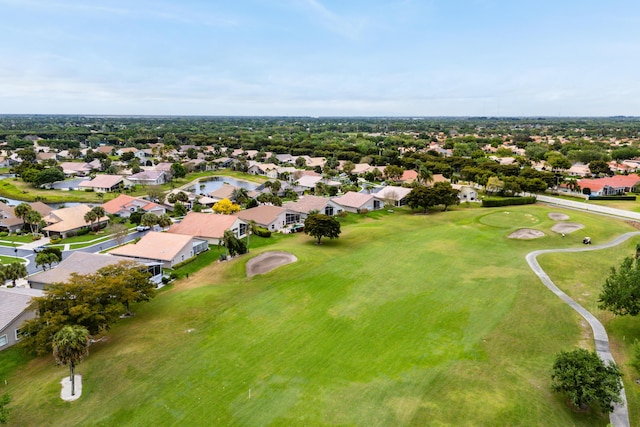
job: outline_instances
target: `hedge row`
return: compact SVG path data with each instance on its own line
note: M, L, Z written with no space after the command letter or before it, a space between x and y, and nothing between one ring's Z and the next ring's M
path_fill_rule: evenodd
M589 196L589 200L613 200L634 201L636 200L636 196Z
M271 237L271 231L268 230L268 229L256 226L256 227L253 228L252 232L253 234L258 236L267 238Z
M495 207L515 205L533 204L536 203L536 197L512 197L514 198L492 199L482 199L482 207Z

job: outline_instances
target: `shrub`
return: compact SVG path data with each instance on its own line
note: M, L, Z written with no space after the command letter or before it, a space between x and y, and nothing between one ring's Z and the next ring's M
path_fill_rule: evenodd
M514 198L491 199L482 199L482 207L499 207L504 206L519 205L532 204L536 203L536 197L512 197Z
M8 232L2 231L4 232L0 232L0 237L4 237L8 236Z
M271 237L271 231L265 228L256 226L257 227L253 227L253 231L252 229L253 234L258 236L267 238Z

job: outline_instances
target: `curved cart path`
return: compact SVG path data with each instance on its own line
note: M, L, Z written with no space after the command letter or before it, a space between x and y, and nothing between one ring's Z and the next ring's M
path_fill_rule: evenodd
M599 320L583 307L572 299L556 286L541 267L537 260L538 255L547 253L570 252L579 252L603 249L612 247L618 245L632 237L640 235L640 232L630 232L620 236L610 242L601 245L589 246L582 248L572 248L541 250L535 251L527 254L526 259L530 267L548 289L556 295L581 315L590 325L593 331L595 343L596 351L601 360L615 362L611 354L607 332ZM610 414L610 422L615 427L630 427L626 395L624 386L621 391L621 396L623 403L620 405L615 405L614 411Z

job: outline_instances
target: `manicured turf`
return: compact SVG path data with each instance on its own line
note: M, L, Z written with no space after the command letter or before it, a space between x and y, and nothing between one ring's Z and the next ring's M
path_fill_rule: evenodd
M91 355L76 370L84 376L82 399L68 404L59 400L60 380L67 370L53 365L52 357L38 359L7 374L9 386L0 386L14 396L12 417L22 425L241 425L252 426L275 425L450 425L605 426L607 418L574 413L550 389L550 370L556 353L582 344L583 331L578 316L542 285L524 262L524 254L535 249L580 245L581 235L571 234L564 238L550 231L549 209L538 205L492 209L460 209L453 212L413 215L403 211L371 213L369 219L356 221L347 216L341 237L318 246L306 235L285 236L272 245L251 250L251 255L223 263L216 262L160 293L150 304L136 306L137 316L123 320L109 333L107 341L91 346ZM250 279L245 278L244 266L249 257L266 250L285 250L294 253L300 261ZM632 229L627 224L607 218L566 211L596 243ZM508 233L523 227L544 230L547 236L533 241L507 240ZM487 215L510 211L510 222L488 220ZM5 356L0 352L0 367Z

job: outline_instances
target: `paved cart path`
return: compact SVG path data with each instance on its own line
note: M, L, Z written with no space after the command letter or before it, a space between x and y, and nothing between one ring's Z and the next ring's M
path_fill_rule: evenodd
M537 260L537 256L545 253L579 252L603 249L612 247L620 244L632 237L640 235L640 232L630 232L620 236L610 242L601 245L589 246L582 248L567 248L561 249L539 250L527 254L526 259L529 265L534 272L541 280L546 287L586 319L593 331L595 343L596 351L602 360L614 362L610 349L607 332L601 322L592 314L579 304L572 299L556 286L541 267ZM614 411L610 414L610 421L613 427L630 427L628 410L625 390L623 386L621 392L621 396L623 403L619 405L615 405Z

